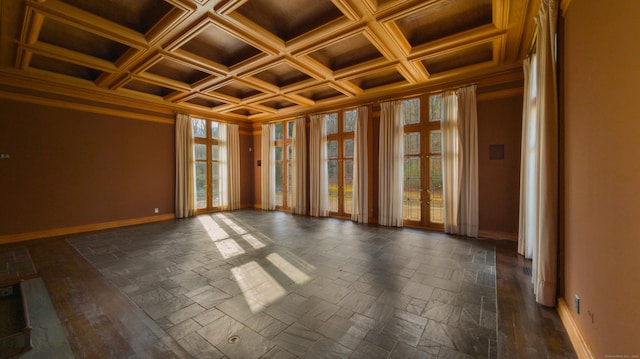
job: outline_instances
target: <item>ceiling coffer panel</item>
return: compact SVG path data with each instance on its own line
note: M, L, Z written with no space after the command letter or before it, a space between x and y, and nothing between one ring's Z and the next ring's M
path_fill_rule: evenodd
M209 74L176 61L167 58L163 58L145 71L153 74L185 83L188 84L192 84L211 76Z
M493 42L488 42L455 51L431 57L422 61L423 64L430 74L437 74L456 69L463 68L469 66L493 61Z
M43 70L72 77L91 81L95 81L102 73L101 71L52 58L40 55L34 54L31 59L29 66L32 68Z
M261 51L214 25L208 25L203 30L183 45L181 48L203 58L208 59L225 66L230 67L257 55L261 54Z
M246 2L235 11L281 39L287 41L309 32L333 20L343 17L343 15L337 7L329 0L251 0Z
M143 34L147 33L150 29L174 8L171 4L163 0L101 0L97 1L77 0L63 0L64 2L88 12L92 13Z
M311 78L310 76L298 70L286 63L282 63L266 70L256 73L254 77L278 87L283 87L307 80Z
M212 108L225 104L224 102L217 101L213 99L198 96L195 97L186 101L185 102L196 105L209 108Z
M363 34L360 33L315 51L308 55L312 58L328 68L334 71L357 65L373 59L382 58L380 53Z
M231 82L220 87L214 89L214 92L220 93L224 95L230 96L239 99L244 99L261 94L261 92L244 84L237 81L231 81Z
M174 90L164 87L152 84L142 81L133 79L123 86L123 88L139 92L157 96L163 97L168 95L174 92Z
M332 98L339 97L346 97L342 93L327 85L323 85L315 88L305 90L298 93L299 95L314 101L319 101Z
M396 24L410 45L413 47L492 23L492 0L468 0L462 1L450 0L436 1L431 5L421 10L412 13L395 21Z

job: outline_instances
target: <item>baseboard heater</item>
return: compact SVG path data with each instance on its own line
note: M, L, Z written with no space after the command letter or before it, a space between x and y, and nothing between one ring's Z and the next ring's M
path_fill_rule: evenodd
M24 281L19 282L11 285L0 286L0 359L9 357L31 350L31 329L24 289Z

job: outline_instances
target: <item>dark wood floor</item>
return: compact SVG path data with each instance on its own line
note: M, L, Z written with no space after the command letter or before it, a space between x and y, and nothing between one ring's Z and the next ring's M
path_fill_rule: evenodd
M247 259L228 259L197 246L188 251L181 248L180 238L203 233L202 224L195 219L161 223L62 238L36 240L26 244L39 275L43 278L72 348L77 358L190 358L253 357L277 358L296 357L397 358L546 358L575 358L575 354L555 310L535 305L531 288L530 262L516 255L515 243L450 237L445 235L354 224L350 222L318 219L252 211L242 211L214 221L231 233L230 226L239 225L268 247L270 253L278 253L305 271L309 262L315 265L315 279L302 286L269 268L263 248L245 247ZM254 314L238 304L247 302L241 291L228 280L230 269L257 262L282 283L287 293L280 305L265 303L265 313ZM234 329L258 351L241 350L231 344L216 339L196 340L213 336L212 330L230 333ZM189 301L166 298L174 309L150 301L149 292L158 297L158 290ZM497 303L497 338L491 334L491 305ZM226 289L207 296L201 295L203 284ZM193 271L213 277L203 283L187 275ZM301 239L314 240L315 247L307 249L297 244ZM478 347L478 336L487 336L489 345ZM157 260L167 260L179 266L153 265ZM361 239L341 246L345 238L354 236ZM481 318L465 320L465 313L474 313ZM397 288L397 296L384 295L390 288ZM462 262L452 266L451 258ZM309 317L316 308L315 318Z

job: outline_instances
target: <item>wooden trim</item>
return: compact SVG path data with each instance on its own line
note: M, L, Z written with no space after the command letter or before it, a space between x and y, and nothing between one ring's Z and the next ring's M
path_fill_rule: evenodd
M496 91L489 92L485 93L481 93L477 95L477 100L478 102L482 101L486 101L499 99L518 96L523 96L523 87L514 88Z
M574 319L568 306L564 298L559 298L557 310L561 320L573 345L579 359L594 359L595 357L578 326Z
M565 16L568 9L571 3L571 0L561 0L560 5L561 12L562 16Z
M484 238L500 240L504 240L517 241L517 233L513 233L497 231L485 230L479 230L478 236Z
M0 235L0 244L4 244L9 243L25 241L42 238L53 237L86 232L122 227L135 225L169 220L173 220L175 216L174 212L169 214L165 214L152 216L113 221L76 226L43 230L31 232L5 235Z

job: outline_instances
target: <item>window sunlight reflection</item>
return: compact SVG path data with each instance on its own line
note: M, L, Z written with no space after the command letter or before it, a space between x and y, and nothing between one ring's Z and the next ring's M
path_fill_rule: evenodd
M210 216L206 215L202 215L197 217L200 222L205 228L208 234L212 241L218 241L222 239L228 238L229 236L226 231L219 226Z
M246 234L241 237L246 241L253 247L257 249L265 247L265 244L251 234Z
M255 261L252 261L231 269L234 277L239 286L252 313L261 311L271 304L286 295L286 290Z
M266 258L293 281L297 284L301 285L309 281L310 277L295 266L290 263L277 253L270 253Z
M245 253L245 252L238 244L235 240L230 238L225 240L217 241L215 243L218 249L222 255L224 259L226 259Z
M238 234L243 234L247 233L247 231L239 225L237 224L232 220L228 218L224 215L222 214L218 214L217 216L234 231Z

